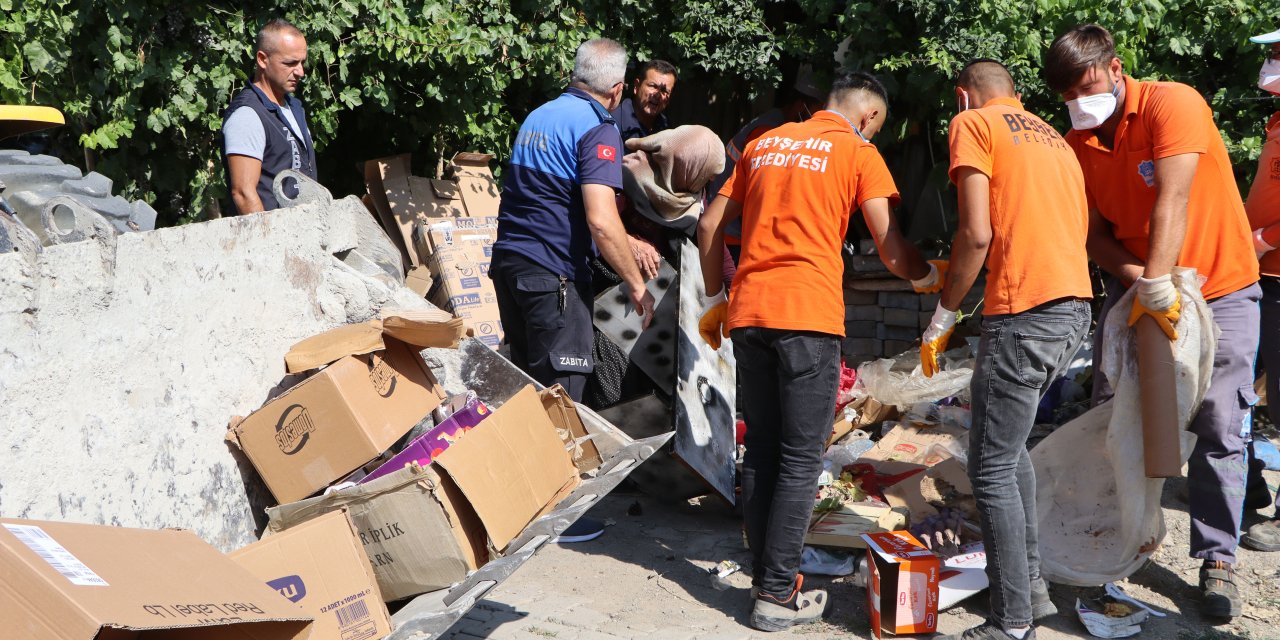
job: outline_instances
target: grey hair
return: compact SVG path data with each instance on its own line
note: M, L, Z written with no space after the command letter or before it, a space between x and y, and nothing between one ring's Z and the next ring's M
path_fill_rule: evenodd
M596 38L582 43L576 51L574 67L570 82L583 84L591 91L598 94L607 94L616 84L624 81L628 56L626 50L616 41L606 38Z

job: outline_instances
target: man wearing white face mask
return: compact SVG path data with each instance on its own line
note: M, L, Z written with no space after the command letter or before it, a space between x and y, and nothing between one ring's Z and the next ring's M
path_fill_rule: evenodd
M1087 244L1090 257L1112 276L1096 336L1100 336L1109 309L1129 285L1139 288L1133 306L1118 315L1132 326L1143 314L1153 318L1174 341L1182 303L1170 277L1174 266L1191 267L1206 279L1202 289L1219 331L1210 388L1189 428L1198 438L1188 463L1191 528L1190 555L1203 561L1200 578L1206 616L1227 617L1240 616L1242 605L1234 570L1245 488L1246 464L1245 450L1251 426L1249 408L1257 399L1251 386L1259 332L1259 273L1250 230L1225 147L1204 97L1187 85L1168 82L1139 82L1124 75L1111 34L1098 25L1081 25L1056 38L1046 55L1045 74L1048 85L1066 101L1074 130L1065 137L1079 159L1084 174L1090 219Z
M1266 140L1245 207L1253 233L1255 249L1260 261L1262 291L1259 357L1267 374L1267 397L1272 400L1267 403L1272 423L1280 424L1280 251L1274 251L1280 243L1280 110L1271 116L1266 127ZM1251 38L1252 42L1268 45L1268 54L1259 74L1258 88L1280 97L1280 29L1273 32ZM1249 528L1241 540L1246 547L1261 551L1280 551L1280 508L1272 518ZM1280 493L1275 504L1280 507Z

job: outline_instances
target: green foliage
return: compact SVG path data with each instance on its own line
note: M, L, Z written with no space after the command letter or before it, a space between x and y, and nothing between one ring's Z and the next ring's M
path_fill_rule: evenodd
M1276 7L1240 0L874 0L574 0L262 0L179 3L157 0L0 0L0 103L56 105L66 113L69 123L55 134L64 161L84 159L116 182L124 196L151 201L167 224L199 219L210 202L226 195L217 143L224 105L251 77L253 33L266 18L280 14L295 22L309 37L308 77L301 91L319 152L322 180L355 180L355 161L408 150L429 173L438 157L465 149L484 149L505 158L519 120L564 85L577 43L602 33L623 42L636 60L660 56L678 63L684 75L709 81L683 84L677 91L702 92L708 101L735 79L740 87L768 88L783 78L778 65L789 58L813 61L819 70L830 66L839 43L849 40L844 63L883 74L894 96L892 127L878 140L884 148L942 134L955 109L951 79L965 59L983 55L1008 62L1029 107L1063 127L1066 112L1038 77L1043 52L1056 33L1079 22L1097 21L1115 32L1126 69L1137 77L1177 80L1193 85L1208 97L1241 175L1249 175L1261 145L1261 125L1272 106L1253 86L1262 55L1246 36L1275 28ZM939 157L932 159L934 183L945 182Z

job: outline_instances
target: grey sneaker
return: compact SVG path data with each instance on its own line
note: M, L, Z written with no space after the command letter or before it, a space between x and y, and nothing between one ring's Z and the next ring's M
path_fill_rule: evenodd
M1235 579L1234 566L1224 561L1205 561L1200 570L1200 585L1203 595L1203 612L1206 616L1222 618L1232 618L1242 614L1242 600Z
M939 637L934 640L1017 640L1014 636L1006 632L994 622L988 621L977 627L971 628L961 633ZM1031 627L1022 640L1035 640L1035 628Z
M1056 615L1058 612L1056 605L1051 601L1047 582L1042 578L1036 578L1031 581L1031 590L1030 594L1032 614L1033 620L1037 621L1050 616Z
M797 576L796 586L786 601L781 601L761 591L755 600L750 619L751 626L758 630L770 632L784 631L795 625L804 624L821 619L826 612L829 604L827 593L821 589L802 593L803 576Z
M1241 538L1241 544L1249 549L1266 552L1280 551L1280 515L1251 526Z

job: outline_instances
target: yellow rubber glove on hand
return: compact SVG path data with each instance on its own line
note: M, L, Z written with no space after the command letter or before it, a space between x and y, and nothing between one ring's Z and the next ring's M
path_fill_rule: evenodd
M1180 317L1181 306L1179 293L1172 283L1170 274L1150 279L1139 277L1134 284L1137 290L1127 325L1132 327L1142 315L1147 315L1153 318L1171 341L1176 340L1178 336L1175 326Z
M926 329L921 340L920 354L922 371L926 377L931 377L940 370L937 360L937 355L945 351L950 337L954 330L957 318L956 312L947 310L939 303L929 325Z
M728 337L723 332L723 326L727 319L727 298L723 289L718 295L710 297L703 297L703 305L704 311L699 321L699 332L704 341L714 349L720 349L722 337Z
M923 279L910 281L915 292L924 294L935 293L941 291L945 283L946 276L949 266L949 261L943 260L929 260L930 272Z

